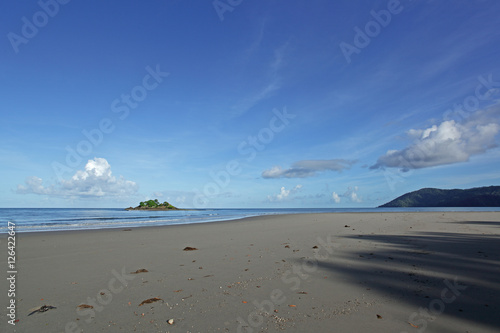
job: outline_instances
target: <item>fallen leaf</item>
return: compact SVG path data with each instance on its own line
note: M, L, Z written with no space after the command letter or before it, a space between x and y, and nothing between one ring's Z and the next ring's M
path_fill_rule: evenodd
M44 305L39 307L31 309L30 308L31 313L28 314L28 316L29 316L37 312L41 312L39 313L45 312L51 309L55 309L57 308L49 305Z
M296 307L296 305L287 305L290 307Z
M153 298L151 298L143 301L138 305L141 306L142 306L142 305L151 303L162 300L161 298L155 297Z
M376 315L378 319L382 319L382 316L378 314Z
M313 249L318 249L318 246L313 246Z
M186 247L182 250L185 251L190 251L199 250L197 248L193 247Z
M78 308L83 309L88 308L93 309L93 307L94 306L85 304L81 304L77 306Z
M182 289L178 289L180 290L176 290L173 292L180 292L184 290Z
M242 303L246 304L248 302L246 301L242 301Z
M419 328L419 326L413 324L409 322L408 322L411 326L415 328Z

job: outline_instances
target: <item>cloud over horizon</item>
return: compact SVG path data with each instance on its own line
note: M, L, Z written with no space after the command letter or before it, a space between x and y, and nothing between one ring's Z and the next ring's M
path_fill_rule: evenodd
M293 189L287 190L284 186L280 188L280 193L272 196L268 196L267 198L269 202L284 201L290 199L290 195L294 194L299 191L302 187L302 185L298 184L300 185L296 185Z
M22 194L33 194L64 197L86 197L121 196L127 196L136 193L138 189L138 185L135 182L124 179L121 175L118 179L112 175L111 167L105 158L95 158L92 160L88 160L84 170L79 170L68 180L63 180L56 185L44 186L41 178L34 176L27 178L24 185L18 185L15 193Z
M267 179L278 178L303 178L315 176L318 172L329 171L335 171L340 172L351 167L356 162L354 161L342 159L332 159L330 160L303 160L296 162L288 169L284 169L280 166L275 166L262 172L262 177Z
M337 204L341 202L341 198L346 198L355 203L361 203L362 201L361 197L359 197L357 193L359 189L357 185L353 187L348 187L347 191L343 194L339 195L338 193L334 192L332 194L332 200Z
M499 115L500 107L495 109L491 109L487 111L477 111L462 122L456 122L455 120L443 121L438 125L434 125L425 129L410 129L407 133L409 137L414 139L413 143L407 147L401 150L389 150L386 154L379 157L376 163L369 168L376 169L387 167L392 168L400 168L405 171L442 165L464 162L468 161L471 156L484 153L488 150L497 147L496 137L500 132L500 122Z

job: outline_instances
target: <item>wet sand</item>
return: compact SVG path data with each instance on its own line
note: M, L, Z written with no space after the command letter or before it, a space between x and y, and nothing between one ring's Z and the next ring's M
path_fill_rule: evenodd
M341 213L268 216L232 221L190 225L62 232L16 234L16 326L8 324L8 280L1 279L2 307L1 332L282 332L469 332L499 332L500 326L500 213L425 212L421 213ZM0 244L3 248L0 264L7 276L6 236L2 235ZM56 307L43 312L32 312L44 305ZM196 249L184 251L187 246Z

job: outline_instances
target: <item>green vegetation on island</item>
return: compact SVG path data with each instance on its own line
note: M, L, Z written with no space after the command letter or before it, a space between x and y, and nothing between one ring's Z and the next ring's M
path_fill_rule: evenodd
M159 202L158 199L153 199L155 200L150 200L142 202L140 202L139 206L135 207L136 208L130 207L125 210L178 210L180 209L172 205L166 201L162 203Z
M383 205L379 206L384 208L389 207L500 207L500 186L490 186L488 187L483 187L467 189L455 189L447 190L432 188L424 188L413 192L407 193Z

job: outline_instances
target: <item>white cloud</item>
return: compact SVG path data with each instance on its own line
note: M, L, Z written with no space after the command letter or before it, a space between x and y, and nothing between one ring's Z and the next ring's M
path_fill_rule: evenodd
M357 193L359 189L356 185L355 187L348 187L348 190L342 196L348 198L353 202L359 203L363 201L362 200L358 195Z
M18 185L17 189L17 193L24 194L31 193L44 195L45 194L50 194L54 192L54 190L53 186L49 187L44 187L42 183L44 182L41 178L34 176L32 176L27 178L25 182L26 186L24 185Z
M17 193L22 194L34 194L54 196L81 197L125 196L133 194L138 190L138 185L132 181L126 180L122 177L117 178L112 175L111 167L105 158L94 158L93 160L89 160L85 166L85 170L78 170L71 179L62 181L56 185L44 186L41 178L33 176L28 178L24 185L18 185L17 189Z
M302 178L315 176L318 172L327 171L334 171L341 172L342 170L349 169L355 161L340 159L333 159L331 160L304 160L294 163L291 168L284 169L280 166L275 166L268 170L262 171L262 178Z
M405 171L412 169L424 168L468 161L472 155L483 154L488 150L497 146L496 137L500 132L500 120L498 116L499 110L492 110L486 111L478 111L476 112L460 123L453 120L443 122L425 129L412 129L408 131L408 136L414 139L414 143L401 150L390 150L384 155L378 158L377 163L369 168L374 169L386 167L394 167L401 168Z
M280 192L281 193L272 196L268 196L268 200L271 202L280 201L284 201L288 199L292 199L290 197L290 195L294 194L299 191L302 187L302 185L298 184L300 185L297 185L293 188L287 191L285 187L281 187Z
M358 203L362 202L361 196L360 198L357 193L359 189L356 185L355 187L348 187L347 191L343 194L340 195L335 192L332 193L332 200L337 204L341 202L341 198L345 198L351 201L352 202Z

